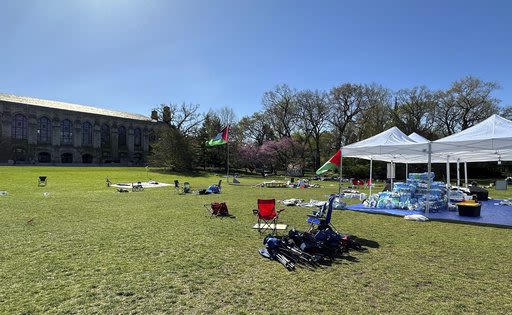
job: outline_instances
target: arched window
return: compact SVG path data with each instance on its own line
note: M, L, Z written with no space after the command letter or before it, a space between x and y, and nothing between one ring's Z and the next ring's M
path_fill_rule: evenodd
M12 124L11 135L13 139L27 139L27 119L24 115L20 114L16 114L13 118Z
M63 145L69 144L73 144L72 131L72 124L70 120L66 119L61 122L61 144L65 144Z
M92 146L92 127L91 123L87 122L84 122L82 125L82 145L85 146Z
M90 154L86 154L82 155L82 163L89 164L91 164L93 161L93 156Z
M126 146L126 128L122 126L121 125L118 129L118 147Z
M61 154L61 163L73 163L73 154L71 153L65 153Z
M101 127L101 145L110 145L110 128L107 124L103 124Z
M38 121L39 123L39 127L37 131L38 135L38 143L46 144L47 143L51 143L51 122L49 118L45 117L41 117Z
M51 154L47 152L40 152L38 155L38 162L43 163L50 163L51 161Z
M134 146L140 148L142 144L142 136L141 129L139 128L135 128L134 131Z

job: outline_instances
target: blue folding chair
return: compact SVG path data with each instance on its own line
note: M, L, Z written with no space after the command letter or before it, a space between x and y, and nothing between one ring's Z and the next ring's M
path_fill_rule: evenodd
M332 226L331 221L333 206L334 201L337 195L330 195L328 202L321 206L320 210L312 212L314 213L308 216L307 221L310 225L310 231L315 229L320 230L330 229L336 232L336 229Z

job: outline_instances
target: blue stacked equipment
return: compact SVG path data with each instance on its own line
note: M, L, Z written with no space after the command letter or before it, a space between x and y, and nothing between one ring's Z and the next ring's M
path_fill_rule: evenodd
M435 176L433 172L427 173L410 173L406 182L396 182L391 192L383 192L376 195L372 196L366 201L365 205L382 209L400 209L425 211L427 202L426 199L428 191L428 184L430 181L430 187L429 210L436 211L446 209L447 200L446 187L443 182L433 181Z

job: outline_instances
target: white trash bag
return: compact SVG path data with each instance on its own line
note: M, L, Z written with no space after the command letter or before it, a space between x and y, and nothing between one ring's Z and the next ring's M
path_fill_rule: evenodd
M407 220L421 222L429 221L430 220L426 217L422 215L418 214L414 214L412 215L408 215L404 216L404 219Z

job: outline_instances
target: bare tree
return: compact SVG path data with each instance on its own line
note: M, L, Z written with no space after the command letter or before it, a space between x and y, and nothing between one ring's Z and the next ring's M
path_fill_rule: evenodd
M328 95L324 92L306 90L297 93L297 101L298 107L299 125L302 132L301 135L304 139L304 144L308 144L311 146L310 140L312 139L314 148L313 154L314 166L316 170L320 165L320 143L322 134L325 130L328 123L327 119L328 119L329 108L327 103Z
M468 76L458 81L453 82L451 88L446 91L439 94L439 100L436 113L437 122L443 134L448 135L468 128L483 120L491 115L499 112L498 104L501 101L491 95L500 86L494 82L485 82L472 76Z
M203 119L201 113L199 113L199 104L189 104L183 103L179 105L170 103L172 104L167 105L162 103L158 108L154 109L158 112L161 121L170 125L177 129L181 133L185 136L190 136L196 131Z
M225 106L224 106L217 111L217 115L220 119L221 124L224 126L230 126L236 124L237 120L237 118L235 113L232 108Z
M266 140L271 140L275 138L273 132L272 128L270 126L270 122L268 118L264 113L260 113L256 112L252 116L248 117L246 116L241 119L237 125L239 129L243 136L243 142L247 144L254 142L260 147Z
M351 125L354 130L352 134L357 133L357 137L353 139L349 139L347 140L357 141L377 134L391 127L393 124L390 107L391 105L391 92L386 88L377 84L365 85L364 93L367 104L363 115L359 115L357 121Z
M512 120L512 106L510 105L503 107L500 112L500 115L505 118L511 120Z
M336 130L337 136L337 143L345 142L350 135L346 135L345 132L350 124L354 124L366 109L368 105L367 100L365 97L365 86L358 84L345 83L330 90L329 97L330 110L329 121L333 129Z
M273 91L269 91L264 93L262 102L265 109L265 112L271 122L271 126L279 138L287 137L291 137L297 117L296 95L296 91L290 88L285 84L276 86Z
M414 132L432 138L435 119L436 101L435 93L431 91L425 86L421 86L408 89L402 89L395 93L395 102L392 112L394 124L405 133L409 134Z

